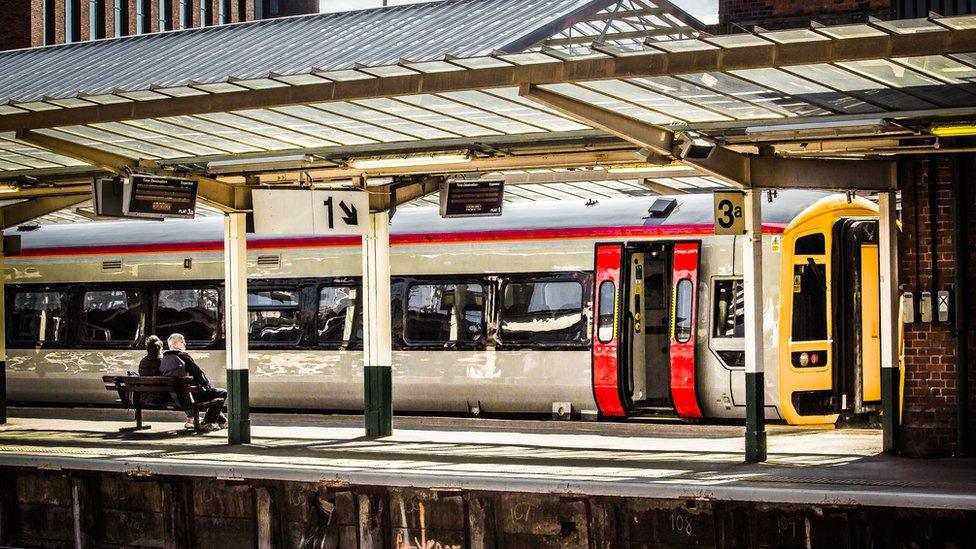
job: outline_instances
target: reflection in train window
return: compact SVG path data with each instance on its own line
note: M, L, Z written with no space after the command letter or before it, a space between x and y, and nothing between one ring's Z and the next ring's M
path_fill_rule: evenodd
M20 292L15 294L12 305L8 330L10 340L38 344L64 342L66 333L68 293L59 292Z
M676 289L676 293L674 329L674 337L677 342L682 343L687 343L691 338L692 333L693 285L690 279L684 279L678 282Z
M616 297L616 291L614 282L610 281L605 281L601 283L599 290L599 302L598 325L597 336L600 342L604 343L608 343L612 341L615 335Z
M405 315L404 338L407 343L415 345L446 344L478 344L484 339L484 288L479 284L418 284L410 287L408 291Z
M564 281L562 282L546 282L506 283L503 288L500 334L502 343L562 344L583 342L586 338L586 319L583 313L583 286L577 281Z
M219 297L216 289L174 289L172 290L161 290L158 295L158 301L155 319L156 334L165 341L171 333L182 333L188 342L207 343L214 341L217 336Z
M805 341L822 341L827 339L827 320L826 265L811 262L807 264L794 266L793 290L792 333L792 341L796 342Z
M742 279L737 280L719 280L715 282L714 297L713 337L720 338L739 338L744 337L744 293Z
M122 290L118 291L91 291L84 294L81 313L81 337L83 342L97 342L136 343L142 338L142 309L140 292L134 290Z
M363 333L362 320L357 308L358 289L347 286L330 286L320 288L317 321L317 344L338 348L355 341L361 341ZM355 326L355 334L352 333Z
M254 342L277 343L298 343L301 335L300 322L299 292L291 290L260 290L262 291L248 291L249 341Z

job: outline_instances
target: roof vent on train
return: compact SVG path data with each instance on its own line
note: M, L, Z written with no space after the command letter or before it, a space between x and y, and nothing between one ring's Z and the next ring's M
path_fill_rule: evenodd
M121 259L116 259L112 260L106 260L102 262L102 271L114 271L121 270L123 266L123 263Z
M664 199L662 198L655 201L648 210L648 217L657 218L667 218L677 205L677 199Z
M280 255L260 255L257 259L257 264L259 267L272 268L276 268L280 267L281 258Z

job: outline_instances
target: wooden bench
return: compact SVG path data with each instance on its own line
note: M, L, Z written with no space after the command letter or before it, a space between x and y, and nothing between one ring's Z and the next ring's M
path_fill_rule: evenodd
M176 378L164 376L135 376L105 375L103 379L106 389L117 392L119 402L127 409L134 409L136 425L132 427L119 428L119 432L130 432L151 429L151 425L142 424L142 411L146 409L185 411L180 404L181 399L192 401L192 395L203 390L194 383L193 377ZM214 404L223 404L224 398L216 398L202 402L193 402L193 416L194 430L200 433L199 413ZM145 397L152 394L168 394L171 402L166 404L152 404L144 402Z

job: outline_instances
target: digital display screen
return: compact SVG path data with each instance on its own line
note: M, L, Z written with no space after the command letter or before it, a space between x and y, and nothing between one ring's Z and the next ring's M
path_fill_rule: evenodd
M441 188L440 205L441 216L446 218L457 217L501 216L502 211L504 192L504 180L483 180L479 181L454 181L448 182Z
M191 218L195 216L198 182L194 179L149 175L133 174L125 188L124 214L128 216L161 218Z

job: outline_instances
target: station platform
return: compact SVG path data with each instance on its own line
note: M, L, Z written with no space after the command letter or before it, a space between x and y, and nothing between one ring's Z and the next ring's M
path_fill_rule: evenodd
M228 446L225 430L202 435L184 432L180 415L169 412L146 412L152 430L121 434L117 429L133 424L124 410L13 408L7 425L0 427L0 466L229 479L253 479L445 490L467 490L666 499L696 499L810 505L829 505L976 510L976 459L911 460L881 454L881 433L877 430L769 427L769 462L756 465L743 464L743 427L734 426L639 422L604 423L396 417L393 437L365 439L360 416L252 414L252 445Z

